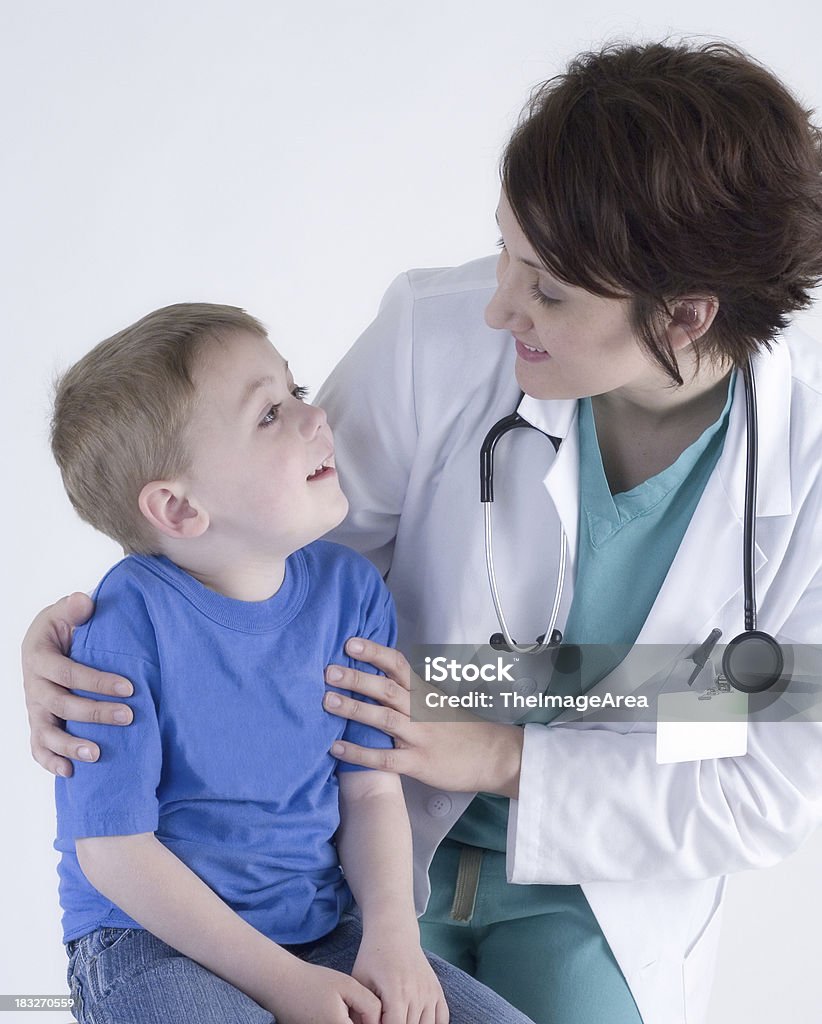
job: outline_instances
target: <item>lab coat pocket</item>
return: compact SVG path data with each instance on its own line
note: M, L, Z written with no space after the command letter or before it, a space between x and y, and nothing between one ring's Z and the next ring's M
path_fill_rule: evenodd
M722 906L727 880L726 876L718 879L715 899L708 915L686 952L683 963L683 981L685 1012L686 1024L705 1024L715 968L722 918Z

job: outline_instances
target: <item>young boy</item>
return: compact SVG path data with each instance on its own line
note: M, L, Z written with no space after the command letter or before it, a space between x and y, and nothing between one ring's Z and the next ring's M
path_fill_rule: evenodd
M342 650L352 635L393 644L396 630L391 599L374 566L345 548L317 540L348 511L334 468L333 438L322 409L309 406L258 321L235 307L181 304L158 310L99 345L67 372L57 386L51 442L69 497L82 517L121 543L129 555L105 575L96 592L96 615L75 633L71 656L85 663L132 680L132 727L99 737L102 754L98 764L76 763L74 777L56 782L60 891L71 988L79 1021L192 1022L431 1022L462 1021L525 1021L507 1004L455 968L421 952L411 894L410 831L397 778L383 772L350 770L330 756L330 746L343 735L367 746L391 746L384 733L350 724L323 711L324 671L328 663L352 664ZM363 919L353 913L352 892Z

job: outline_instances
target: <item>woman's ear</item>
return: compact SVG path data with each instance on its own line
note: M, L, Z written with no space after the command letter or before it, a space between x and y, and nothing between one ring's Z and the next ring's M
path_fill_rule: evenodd
M138 501L141 513L153 527L165 535L175 539L187 539L202 536L209 526L209 517L207 512L192 496L187 496L180 481L154 481L145 485L141 491Z
M719 308L718 299L714 296L682 296L669 305L670 315L666 325L666 330L671 347L674 352L682 350L702 337L711 327Z

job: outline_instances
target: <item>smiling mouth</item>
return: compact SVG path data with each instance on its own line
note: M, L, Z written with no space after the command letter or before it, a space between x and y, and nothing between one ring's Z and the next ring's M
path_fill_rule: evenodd
M335 472L334 461L334 456L332 452L321 462L313 472L306 477L307 481L313 481L332 474Z
M527 362L542 362L551 359L550 354L545 350L527 345L514 335L516 344L516 350L518 358Z
M516 342L521 346L527 350L531 352L537 353L546 354L546 350L527 345L526 343L516 336L514 336Z

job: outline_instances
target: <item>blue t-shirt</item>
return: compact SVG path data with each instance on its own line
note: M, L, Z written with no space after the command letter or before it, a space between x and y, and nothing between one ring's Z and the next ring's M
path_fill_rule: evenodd
M95 616L75 633L71 657L82 663L126 676L134 684L133 723L124 729L84 724L77 731L100 744L101 758L96 764L75 763L73 778L56 780L60 891L65 942L101 927L134 927L138 924L93 888L81 871L75 853L75 838L151 832L250 924L279 944L310 941L332 931L352 897L342 877L333 836L339 824L337 771L350 769L328 753L332 743L341 737L370 747L391 747L386 734L332 715L322 708L327 664L356 665L342 650L347 639L357 634L393 646L397 632L391 597L373 564L342 546L319 540L288 557L282 588L266 602L242 602L212 592L164 557L129 556L110 570L97 588Z

